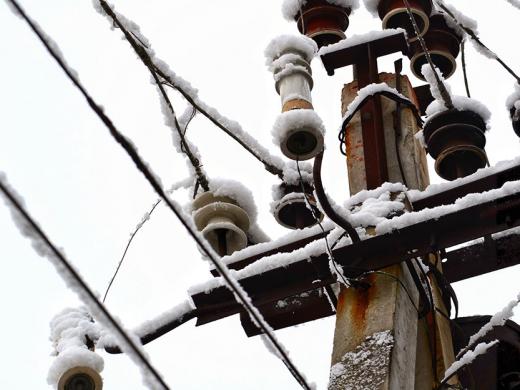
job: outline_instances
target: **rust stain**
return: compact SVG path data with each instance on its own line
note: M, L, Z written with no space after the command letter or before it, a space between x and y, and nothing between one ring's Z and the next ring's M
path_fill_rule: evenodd
M365 328L365 322L367 313L370 303L375 291L375 275L373 274L368 276L366 280L372 286L367 289L359 289L354 292L351 297L352 301L352 307L351 318L354 328L361 329Z

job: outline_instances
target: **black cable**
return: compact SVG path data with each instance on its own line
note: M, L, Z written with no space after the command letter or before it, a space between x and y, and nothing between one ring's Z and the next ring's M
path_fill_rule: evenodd
M423 123L419 112L415 104L408 99L400 96L387 90L382 90L367 96L359 102L355 108L351 110L350 114L344 118L338 135L338 139L340 142L340 152L344 155L346 155L345 147L346 143L346 129L349 123L360 109L371 99L377 96L382 96L392 100L411 109L414 116L419 127L422 127ZM349 110L353 107L349 106Z
M468 98L471 98L471 94L470 92L468 79L466 62L465 49L465 40L463 40L461 44L461 58L463 73L464 81L466 92Z
M207 247L208 243L199 236L192 225L185 220L180 210L175 206L162 188L155 176L139 155L135 147L122 135L102 109L93 99L75 76L71 72L63 60L48 43L43 35L21 8L15 0L8 0L19 12L67 76L84 97L91 108L107 128L113 139L121 146L131 159L136 167L143 175L154 190L167 205L200 248L213 264L215 268L251 317L253 321L266 335L273 345L282 360L291 373L302 387L309 390L312 388L290 359L285 350L274 337L271 332L265 325L264 320L259 311L254 307L246 293L240 286L236 280L232 279L224 265L219 261Z
M353 243L361 242L361 240L357 232L350 222L337 213L332 207L324 190L321 176L321 172L324 150L323 150L315 157L313 169L313 177L316 195L321 206L326 216L339 226L345 230L350 237Z
M400 172L404 186L408 188L408 185L402 161L399 145L399 140L402 135L402 120L401 116L402 110L400 102L396 102L395 122L394 131L394 143L396 155ZM402 67L402 58L394 62L396 82L396 89L400 94L402 91L402 87L401 83L402 79L401 75Z
M320 228L323 234L327 252L329 256L331 262L336 271L337 275L339 275L343 281L344 285L349 286L353 283L345 277L343 273L339 268L337 263L334 258L333 253L329 245L329 240L328 242L327 234L321 222L314 209L310 203L303 183L303 178L300 170L299 161L297 160L296 162L298 174L299 174L299 178L301 189L308 207L309 207L313 216Z
M0 190L32 230L51 252L53 256L57 259L67 274L74 279L74 280L85 295L78 294L81 300L86 301L87 307L90 301L95 307L116 331L124 342L133 352L143 364L146 369L164 389L170 389L156 370L132 339L114 318L111 314L99 300L96 295L90 288L65 257L56 247L16 198L4 184L0 181ZM32 24L28 19L23 9L19 6L15 0L9 0L26 21L34 28ZM66 278L59 273L62 278L68 285L70 282Z

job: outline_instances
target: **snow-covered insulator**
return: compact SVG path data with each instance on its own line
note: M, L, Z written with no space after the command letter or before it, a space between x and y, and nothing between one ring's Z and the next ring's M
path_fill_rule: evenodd
M515 103L515 104L510 110L510 112L512 123L513 128L518 137L520 137L520 108L516 108L516 106L520 107L520 101L519 101Z
M289 185L283 182L280 186L279 191L282 196L278 199L274 199L272 210L274 216L278 223L283 226L290 229L301 229L313 226L323 219L323 215L318 209L315 198L313 194L313 186L305 182L303 190L301 185Z
M406 7L402 0L380 0L377 8L379 16L382 21L383 28L388 29L403 28L406 32L411 41L417 40L417 36ZM427 32L430 24L429 16L431 13L433 5L431 0L409 0L411 11L412 12L420 34L422 36Z
M453 180L473 174L479 169L485 167L487 163L487 157L484 148L486 144L486 123L482 116L470 110L459 110L453 109L439 112L430 118L424 126L424 138L430 155L436 160L435 169L439 176L447 180Z
M310 159L314 157L323 150L325 129L321 120L314 110L310 109L297 109L285 112L278 116L272 129L273 142L278 145L285 156L296 161L302 161Z
M288 111L294 109L313 109L312 102L311 91L313 87L312 71L310 64L307 60L304 55L296 51L287 51L273 62L272 70L275 81L275 86L276 90L280 96L282 105L282 112Z
M75 367L66 371L61 377L58 383L57 390L101 390L103 387L103 383L101 377L98 372L88 367Z
M445 79L449 78L456 71L456 59L459 54L462 38L457 31L446 23L445 16L441 13L430 16L430 27L428 31L424 36L424 39L433 63L441 72ZM417 41L412 43L409 54L412 72L418 79L425 80L421 70L423 66L428 63L426 55L423 51L420 43Z
M338 2L323 0L308 0L303 6L295 18L299 32L314 40L320 48L324 46L336 43L346 37L345 32L349 25L349 16L352 8L338 5Z
M234 200L225 196L216 196L211 192L206 192L197 196L193 203L193 217L196 226L217 253L222 256L229 255L236 251L243 249L247 246L247 237L246 233L249 229L250 224L250 220L248 215L244 209L238 206Z

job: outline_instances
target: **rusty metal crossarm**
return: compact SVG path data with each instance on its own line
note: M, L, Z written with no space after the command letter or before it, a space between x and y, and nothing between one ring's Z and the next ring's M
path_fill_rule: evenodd
M372 237L358 243L334 249L332 253L349 277L356 277L368 271L373 271L416 257L519 226L520 222L520 194L514 194L476 205L436 219L428 220L396 230L386 234ZM309 259L304 258L266 272L239 280L258 307L330 285L336 281L329 268L329 257L324 253ZM448 252L444 265L446 278L452 282L511 266L520 264L520 245L517 234L499 237L491 243L487 241ZM192 311L141 336L141 341L145 344L156 339L192 319L197 317L197 326L242 312L228 288L219 286L208 292L191 294L196 307ZM486 191L502 186L505 182L520 179L520 165L516 165L502 171L471 181L437 194L420 199L412 203L415 211L447 204L470 193ZM278 253L289 253L324 237L322 232L238 261L227 265L232 269L240 270L259 260ZM106 351L113 353L119 353L118 346L107 346ZM471 260L472 267L465 266Z
M515 227L520 225L520 194L514 194L483 203L445 215L408 226L382 235L367 239L359 243L342 247L334 250L333 255L348 277L355 278L366 272L378 270L399 263L404 260L420 256L491 234ZM240 282L257 306L263 304L306 292L336 281L330 270L326 253L309 259L304 258L268 271L241 279ZM231 292L223 285L210 291L193 294L192 299L199 311L197 325L208 323L240 312L241 308L235 301Z

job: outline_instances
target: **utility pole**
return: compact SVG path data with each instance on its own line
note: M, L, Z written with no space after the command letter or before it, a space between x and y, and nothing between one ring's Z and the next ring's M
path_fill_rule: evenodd
M418 291L414 284L408 268L404 262L367 277L368 288L342 288L338 300L329 389L431 389L435 384L435 380L454 360L453 350L448 320L437 315L433 310L429 322L436 325L428 327L427 320L418 320ZM349 184L351 196L365 189L375 189L387 181L406 183L409 189L424 190L429 183L425 151L414 136L420 130L410 109L401 107L389 99L374 96L360 110L345 129L345 139ZM418 106L417 98L407 76L400 76L400 64L396 61L396 74L378 73L377 58L398 51L405 50L406 44L403 34L374 40L344 50L322 59L330 75L338 67L353 65L355 80L344 87L342 94L342 116L361 89L372 83L385 83L398 90ZM438 288L433 283L432 294L436 307L441 306ZM428 333L438 353L432 366L431 350Z

